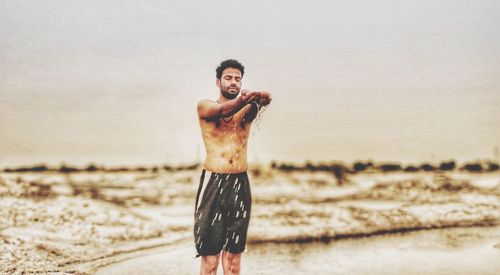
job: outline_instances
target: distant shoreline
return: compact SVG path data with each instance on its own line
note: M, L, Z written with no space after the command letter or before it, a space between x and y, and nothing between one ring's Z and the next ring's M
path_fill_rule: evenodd
M474 161L470 161L459 164L453 160L442 161L438 164L433 164L426 162L419 164L403 164L395 162L356 161L349 164L341 161L321 162L313 162L307 161L302 164L272 161L269 165L256 163L249 163L249 170L258 170L267 167L274 169L285 171L327 171L335 173L337 177L341 178L344 174L353 174L361 172L418 172L422 171L429 172L440 171L444 172L449 171L460 171L477 173L486 172L493 172L500 171L500 165L493 160ZM154 165L129 165L109 166L96 164L91 162L86 165L71 165L63 162L57 166L40 163L29 165L22 165L14 167L4 167L0 172L11 173L36 172L51 172L68 173L91 172L152 172L171 171L194 170L199 168L203 165L199 162L181 165L160 164Z

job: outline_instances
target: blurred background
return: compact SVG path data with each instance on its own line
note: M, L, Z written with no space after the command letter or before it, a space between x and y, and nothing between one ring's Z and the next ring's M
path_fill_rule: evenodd
M385 266L393 266L396 273L489 273L500 268L492 259L499 257L500 135L500 32L500 4L495 1L295 1L141 1L4 1L0 3L0 238L1 272L70 272L93 273L109 263L120 262L101 272L144 272L144 262L120 261L146 256L153 247L164 254L160 265L179 274L197 273L198 262L188 261L194 255L191 232L194 202L205 153L195 107L200 99L217 99L219 92L215 84L215 67L225 59L234 58L246 65L242 88L271 91L273 102L253 125L248 154L255 205L249 235L248 260L241 269L248 272L258 265L263 273L311 274L388 272ZM430 255L434 261L421 265ZM334 258L336 265L323 264ZM456 264L456 258L470 259Z
M278 161L333 160L353 161L359 159L412 162L419 161L436 161L452 158L460 162L478 159L497 158L500 137L499 94L500 50L498 3L491 1L415 1L403 4L398 1L277 1L218 1L202 4L189 1L85 1L3 1L0 22L0 93L0 165L5 166L38 162L86 164L91 161L106 164L123 164L192 163L202 160L205 154L196 115L196 102L201 99L216 99L219 92L215 84L215 69L222 60L235 57L246 66L243 88L270 91L274 99L251 143L250 160L262 162ZM284 129L302 129L294 135L286 135Z

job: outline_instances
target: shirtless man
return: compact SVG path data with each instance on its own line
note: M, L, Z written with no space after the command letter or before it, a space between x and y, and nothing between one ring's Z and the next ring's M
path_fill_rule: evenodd
M239 96L245 67L236 60L227 60L222 62L216 70L216 84L220 90L218 101L206 100L200 101L197 106L199 121L207 155L203 167L196 199L194 218L195 218L194 233L197 257L202 256L200 274L216 274L222 250L222 262L224 274L239 274L241 254L245 250L247 230L249 225L251 206L251 196L250 185L247 173L247 143L252 122L255 118L261 107L271 103L271 95L267 92L254 92L243 90Z

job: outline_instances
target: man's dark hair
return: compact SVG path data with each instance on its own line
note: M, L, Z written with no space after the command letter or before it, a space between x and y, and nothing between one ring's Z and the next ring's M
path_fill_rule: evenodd
M241 63L236 60L232 59L229 59L222 62L221 63L217 68L216 71L216 75L217 79L221 79L223 71L227 68L235 68L241 71L242 78L244 74L244 67Z

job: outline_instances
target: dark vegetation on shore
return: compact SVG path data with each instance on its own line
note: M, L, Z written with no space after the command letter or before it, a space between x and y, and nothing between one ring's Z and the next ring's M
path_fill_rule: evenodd
M449 171L480 172L494 172L500 170L499 164L489 160L463 163L460 167L454 160L448 160L436 165L428 163L424 163L413 165L403 165L397 162L391 163L376 163L372 161L356 161L350 165L338 161L313 163L309 161L304 164L300 164L271 162L270 168L283 171L325 171L334 173L338 178L345 174L352 174L364 172L416 172L423 171L427 172L438 171ZM25 166L13 168L5 168L1 171L8 173L31 172L49 172L68 173L91 172L150 172L196 170L202 165L199 163L175 166L169 165L145 166L138 166L134 167L126 166L113 167L99 166L92 163L84 167L79 167L68 165L63 163L57 167L52 167L45 164L39 164L31 166ZM255 174L259 171L253 171Z
M293 164L279 164L275 162L270 163L272 168L287 171L323 171L332 172L341 185L347 181L347 176L350 174L362 173L391 172L405 172L409 173L422 171L427 172L431 172L458 171L478 173L483 172L493 172L499 170L499 164L492 161L470 162L458 166L454 160L450 160L446 161L442 161L439 165L433 165L429 163L424 163L417 165L408 165L403 167L403 165L398 163L376 163L372 161L357 161L349 165L347 165L341 162L321 163L314 164L310 162L306 162L306 164L297 166Z

